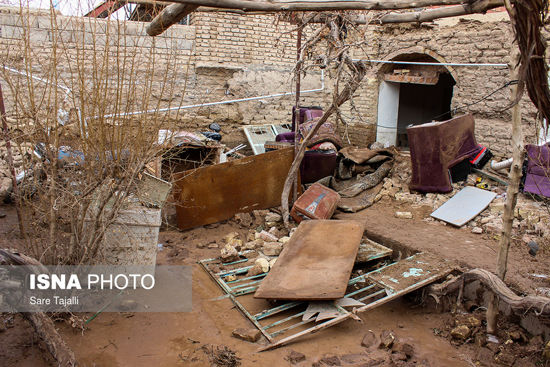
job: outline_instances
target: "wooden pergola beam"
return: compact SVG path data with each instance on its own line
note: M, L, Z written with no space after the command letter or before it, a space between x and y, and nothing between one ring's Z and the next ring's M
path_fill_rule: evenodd
M503 6L505 1L501 0L480 0L475 2L467 4L463 4L432 9L426 9L418 12L394 13L386 14L379 19L379 23L383 24L394 23L400 23L415 22L419 23L432 21L438 19L478 13L484 13L488 10Z
M422 7L453 5L463 4L464 0L392 0L388 1L372 0L304 0L300 1L290 0L257 1L245 0L169 0L173 3L186 4L226 9L239 9L246 12L253 11L281 12L296 11L329 11L352 10L388 10L411 9Z
M458 5L451 10L434 9L435 13L419 16L412 15L415 20L403 20L407 21L417 21L421 18L429 19L442 12L446 16L453 16L486 11L487 3L492 3L500 0L479 0L463 6L463 0L392 0L388 1L370 0L304 0L300 1L290 0L259 1L243 0L169 0L173 4L166 7L150 24L147 28L147 33L152 36L158 35L190 13L198 8L221 9L231 10L245 13L270 12L268 13L298 11L331 11L354 10L395 10L412 9L422 7ZM392 17L399 16L403 14L391 14L388 23L393 22ZM406 19L410 19L411 15L406 14ZM477 3L484 3L478 6ZM360 18L357 23L361 23Z
M177 23L186 16L198 8L198 5L184 4L171 4L161 11L146 28L146 32L151 36L156 36L164 32L168 28L172 25Z

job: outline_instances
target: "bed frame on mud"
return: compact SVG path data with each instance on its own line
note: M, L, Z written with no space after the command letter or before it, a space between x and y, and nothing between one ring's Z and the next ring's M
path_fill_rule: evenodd
M327 302L285 301L276 302L269 308L264 308L268 301L256 299L249 295L255 292L267 273L250 276L245 275L252 266L251 260L245 257L256 252L251 250L239 253L242 259L228 263L222 263L219 258L204 259L198 262L226 294L223 298L230 298L234 304L261 332L270 343L260 349L261 352L287 344L291 341L337 324L351 318L357 319L356 314L372 309L436 281L450 274L456 268L453 264L426 253L418 253L395 263L388 259L391 251L385 251L383 256L373 253L371 260L384 260L377 269L350 279L344 301ZM307 318L312 314L307 308L314 304L317 311L321 309L328 311L323 318L322 312L316 317ZM298 330L294 335L290 332Z

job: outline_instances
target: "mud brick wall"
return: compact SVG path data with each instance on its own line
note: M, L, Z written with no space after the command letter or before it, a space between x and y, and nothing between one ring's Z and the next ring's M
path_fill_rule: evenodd
M144 60L143 65L154 58L159 80L167 66L172 67L171 76L176 87L170 98L153 93L152 98L162 106L189 105L261 96L294 91L292 70L296 56L295 52L296 36L289 24L284 22L276 23L274 17L266 15L245 16L227 13L193 13L190 25L176 25L160 36L154 38L147 36L144 29L147 24L136 22L116 23L98 19L79 19L56 16L60 36L67 47L66 58L56 66L69 73L71 62L78 49L88 50L91 64L94 54L101 55L105 45L111 45L122 35L124 50L137 53ZM388 60L405 54L416 53L428 55L441 62L462 63L508 63L513 39L510 24L501 17L479 17L480 20L460 20L450 24L443 22L425 25L370 26L367 34L368 46L362 50L354 50L354 57ZM497 156L509 156L511 151L509 139L511 129L510 110L503 111L510 101L510 87L505 88L481 101L480 99L509 81L510 70L504 68L447 67L456 81L452 103L453 108L469 105L465 110L474 114L478 141L490 147ZM211 122L220 122L225 142L229 145L246 142L241 127L247 125L290 122L294 95L274 98L267 97L244 102L181 110L175 117L181 128L193 130L206 127ZM40 65L47 65L51 49L53 31L49 14L33 13L29 21L20 17L17 10L0 7L0 60L7 66L19 63L16 49L29 28L32 49L37 61L36 70L40 72ZM383 65L373 63L352 102L344 104L343 111L348 125L339 126L345 142L365 146L375 140L380 82L386 69ZM302 94L301 104L328 107L332 98L332 83L327 71L324 91ZM532 141L535 133L535 110L525 96L522 102L525 131L528 141ZM312 71L302 83L302 90L316 89L321 87L320 71ZM136 62L135 73L144 77L150 70ZM117 74L114 64L112 78ZM117 52L112 47L108 52Z
M390 60L405 54L418 53L429 55L440 62L455 63L509 63L513 39L512 29L508 21L500 20L468 20L462 19L453 24L405 25L384 26L375 28L371 36L375 41L367 56L373 59ZM455 113L472 112L476 122L476 136L479 143L486 145L498 156L511 156L511 149L509 138L511 134L511 111L506 109L510 103L511 87L506 87L483 100L482 98L504 85L510 80L510 70L506 68L448 66L448 70L456 81L452 101L452 109L467 106ZM360 97L363 101L363 106L371 106L364 114L369 117L367 123L374 123L377 119L376 108L380 82L385 66L378 64L371 71L366 88L370 93L364 90ZM536 111L525 95L522 101L524 131L527 142L534 142Z

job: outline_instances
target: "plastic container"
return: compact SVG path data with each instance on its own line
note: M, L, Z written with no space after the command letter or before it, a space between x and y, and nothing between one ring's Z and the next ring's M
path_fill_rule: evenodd
M295 221L299 223L305 219L330 219L334 212L340 199L340 195L336 192L318 183L314 183L300 196L294 204L290 213L290 214Z

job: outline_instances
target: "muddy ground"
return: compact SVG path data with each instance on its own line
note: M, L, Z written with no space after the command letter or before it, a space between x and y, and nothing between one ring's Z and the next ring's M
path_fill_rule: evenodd
M231 336L233 329L253 327L228 299L216 299L224 293L195 261L218 256L220 248L209 248L208 244L222 245L222 236L237 230L244 238L250 229L231 221L182 232L167 230L161 232L159 241L164 247L158 254L157 264L184 264L193 266L193 311L188 313L102 313L83 331L62 320L55 324L75 353L82 366L290 366L485 366L499 365L528 366L541 365L542 338L532 336L518 326L502 321L499 325L499 343L487 343L485 339L483 309L460 308L454 313L440 313L422 302L421 291L360 315L361 321L349 320L284 347L259 354L257 350L266 342L250 343ZM427 221L431 208L413 208L409 204L383 200L357 214L338 213L334 218L363 220L370 237L404 251L429 251L457 261L464 266L495 270L497 240L487 234L477 235L466 229L451 228L440 223ZM29 326L17 315L3 314L0 325L0 366L53 366L52 362ZM545 248L534 257L530 256L525 245L517 241L512 244L508 282L515 291L528 293L536 287L547 286L546 281L530 277L529 273L548 273L550 253ZM15 237L15 213L12 207L0 207L7 217L0 218L0 247L9 247ZM472 333L463 339L451 336L454 326L468 324ZM395 211L412 211L413 219L394 218ZM395 343L387 348L382 345L389 335L393 335ZM85 319L91 315L77 315Z

